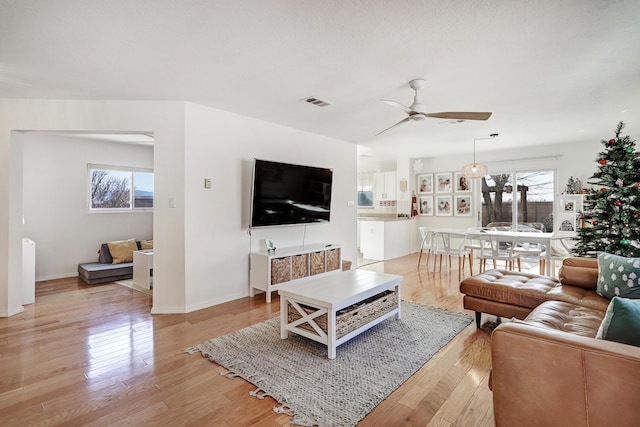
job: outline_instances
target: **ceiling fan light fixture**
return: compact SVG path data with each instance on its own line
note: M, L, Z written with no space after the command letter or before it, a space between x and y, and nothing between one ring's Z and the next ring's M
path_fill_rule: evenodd
M412 104L408 107L395 101L389 100L380 100L383 102L395 108L398 108L405 112L408 116L397 123L377 133L376 136L380 135L401 124L411 121L422 121L428 118L436 118L450 120L455 120L458 122L463 122L467 120L488 120L492 113L490 112L445 112L427 113L427 108L421 101L419 97L419 91L424 87L425 83L424 79L414 79L409 82L409 86L414 90L414 99Z

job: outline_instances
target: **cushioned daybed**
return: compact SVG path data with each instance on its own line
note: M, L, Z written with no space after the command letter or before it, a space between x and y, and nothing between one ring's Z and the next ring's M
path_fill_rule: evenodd
M116 241L101 244L98 262L82 263L78 265L78 273L80 278L88 284L95 284L121 280L131 279L133 276L133 250L152 249L152 240L145 240L137 241L133 239Z

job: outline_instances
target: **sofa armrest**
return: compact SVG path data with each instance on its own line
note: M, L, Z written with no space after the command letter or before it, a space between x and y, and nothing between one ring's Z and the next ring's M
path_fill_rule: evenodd
M576 286L587 289L597 289L598 269L597 259L593 258L587 258L571 257L564 259L559 272L559 280L564 285Z
M568 333L531 326L523 322L501 324L492 334L492 373L491 384L493 392L494 414L497 426L535 426L545 425L552 426L579 425L602 426L609 425L624 426L638 423L637 412L640 405L640 348L618 343L579 336Z

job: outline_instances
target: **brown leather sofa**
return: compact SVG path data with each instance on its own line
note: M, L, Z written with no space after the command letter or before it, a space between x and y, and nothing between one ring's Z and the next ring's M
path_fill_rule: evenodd
M566 258L563 262L558 279L551 277L514 271L498 270L488 270L483 273L464 279L460 285L460 291L464 294L463 303L465 309L474 310L476 314L476 325L480 327L482 312L508 318L524 319L535 308L547 301L561 301L595 309L604 313L610 301L596 294L597 266L597 260L589 258Z
M465 307L504 317L516 317L513 321L500 324L493 332L491 345L492 359L491 387L493 392L494 415L496 426L640 426L640 348L595 338L610 300L596 294L597 264L596 259L568 258L563 263L558 280L547 277L493 270L481 275L465 279L461 284L461 291L470 293L465 295ZM511 288L513 295L507 295Z

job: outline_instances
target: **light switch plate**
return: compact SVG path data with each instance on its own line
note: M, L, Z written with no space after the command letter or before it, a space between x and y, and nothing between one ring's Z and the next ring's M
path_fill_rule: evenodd
M204 181L204 188L207 189L211 189L211 179L209 178L205 178Z

